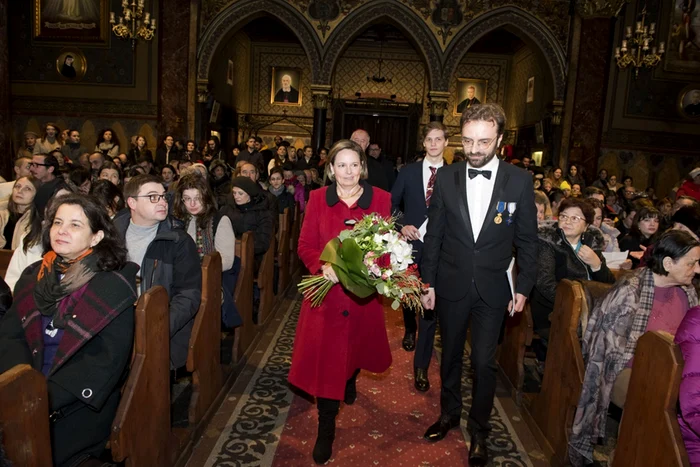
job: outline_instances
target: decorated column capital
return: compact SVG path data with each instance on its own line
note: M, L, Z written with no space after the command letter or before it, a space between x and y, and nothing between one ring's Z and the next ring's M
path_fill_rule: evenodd
M442 118L447 107L450 94L449 92L439 91L429 91L428 95L430 112L431 117L435 116L436 117Z
M207 81L198 81L196 87L196 98L198 103L207 103L209 98L209 93L210 95L208 83Z
M550 115L552 125L557 126L561 124L564 111L565 101L555 100L550 104L549 109L549 117Z
M327 109L330 101L330 94L332 90L332 86L328 85L316 84L311 84L312 100L314 109Z

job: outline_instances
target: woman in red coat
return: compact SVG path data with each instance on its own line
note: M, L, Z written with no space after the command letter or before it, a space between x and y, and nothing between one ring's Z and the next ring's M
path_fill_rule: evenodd
M330 150L326 174L334 183L329 186L311 192L298 244L298 254L312 275L320 273L337 284L332 287L321 306L312 309L310 302L304 300L297 328L289 379L290 383L316 397L319 414L319 430L313 454L315 463L322 464L330 459L335 432L335 419L338 413L341 399L351 405L356 399L356 379L361 369L377 373L384 372L392 363L381 302L376 295L361 300L345 290L338 282L338 278L329 263L322 264L319 258L327 242L336 237L341 231L349 228L366 214L373 213L390 217L391 194L373 187L364 180L367 176L366 156L359 145L349 140L339 140Z

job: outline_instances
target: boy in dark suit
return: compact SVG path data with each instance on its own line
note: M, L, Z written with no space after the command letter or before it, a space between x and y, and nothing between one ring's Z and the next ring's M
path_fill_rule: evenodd
M423 279L431 287L421 299L425 308L435 309L440 322L443 351L441 363L441 417L424 435L429 442L443 439L449 430L459 426L462 408L461 385L461 369L468 324L472 326L471 361L474 373L473 400L468 419L468 426L471 436L469 465L485 465L489 462L486 440L491 428L489 421L496 385L496 348L506 309L521 312L536 280L538 236L532 176L524 170L499 160L496 156L505 129L505 113L497 104L480 104L465 109L461 119L462 144L467 160L441 169L437 175L429 209L429 222L422 256L421 271ZM512 300L507 273L512 257L514 246L519 273Z
M444 165L443 153L448 144L447 129L441 122L434 121L424 127L422 137L426 155L423 161L407 165L399 173L392 190L392 211L397 218L397 225L401 227L401 232L411 243L414 250L414 262L420 266L423 243L419 230L427 220L427 214L438 169ZM419 318L417 347L416 345L416 312L407 307L403 307L405 334L402 345L407 352L415 349L414 362L414 376L416 389L423 392L429 390L428 369L432 355L436 323L433 311L427 310Z

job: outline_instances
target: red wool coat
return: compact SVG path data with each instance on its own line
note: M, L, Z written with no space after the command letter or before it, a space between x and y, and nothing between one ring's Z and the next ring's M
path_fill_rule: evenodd
M314 308L305 300L302 307L296 331L289 382L313 396L339 400L343 399L346 382L357 368L377 373L387 370L392 360L384 320L383 309L379 298L376 294L366 299L359 299L338 285L332 287L321 306ZM311 273L315 274L321 271L320 255L328 241L336 237L340 231L351 227L346 225L346 220L360 219L366 214L375 212L386 217L390 217L391 195L362 181L365 192L351 208L337 198L335 184L311 192L298 243L298 254Z

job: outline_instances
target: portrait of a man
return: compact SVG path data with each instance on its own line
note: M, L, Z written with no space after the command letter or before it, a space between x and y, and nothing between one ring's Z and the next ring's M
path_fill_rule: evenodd
M300 90L301 70L298 68L272 68L271 94L271 103L282 105L301 105L301 95Z
M680 104L683 114L688 117L696 118L700 117L700 89L690 89L682 95Z
M455 108L453 110L453 115L460 115L466 109L474 105L485 103L486 99L486 89L487 81L485 80L458 78L457 89L457 96Z

